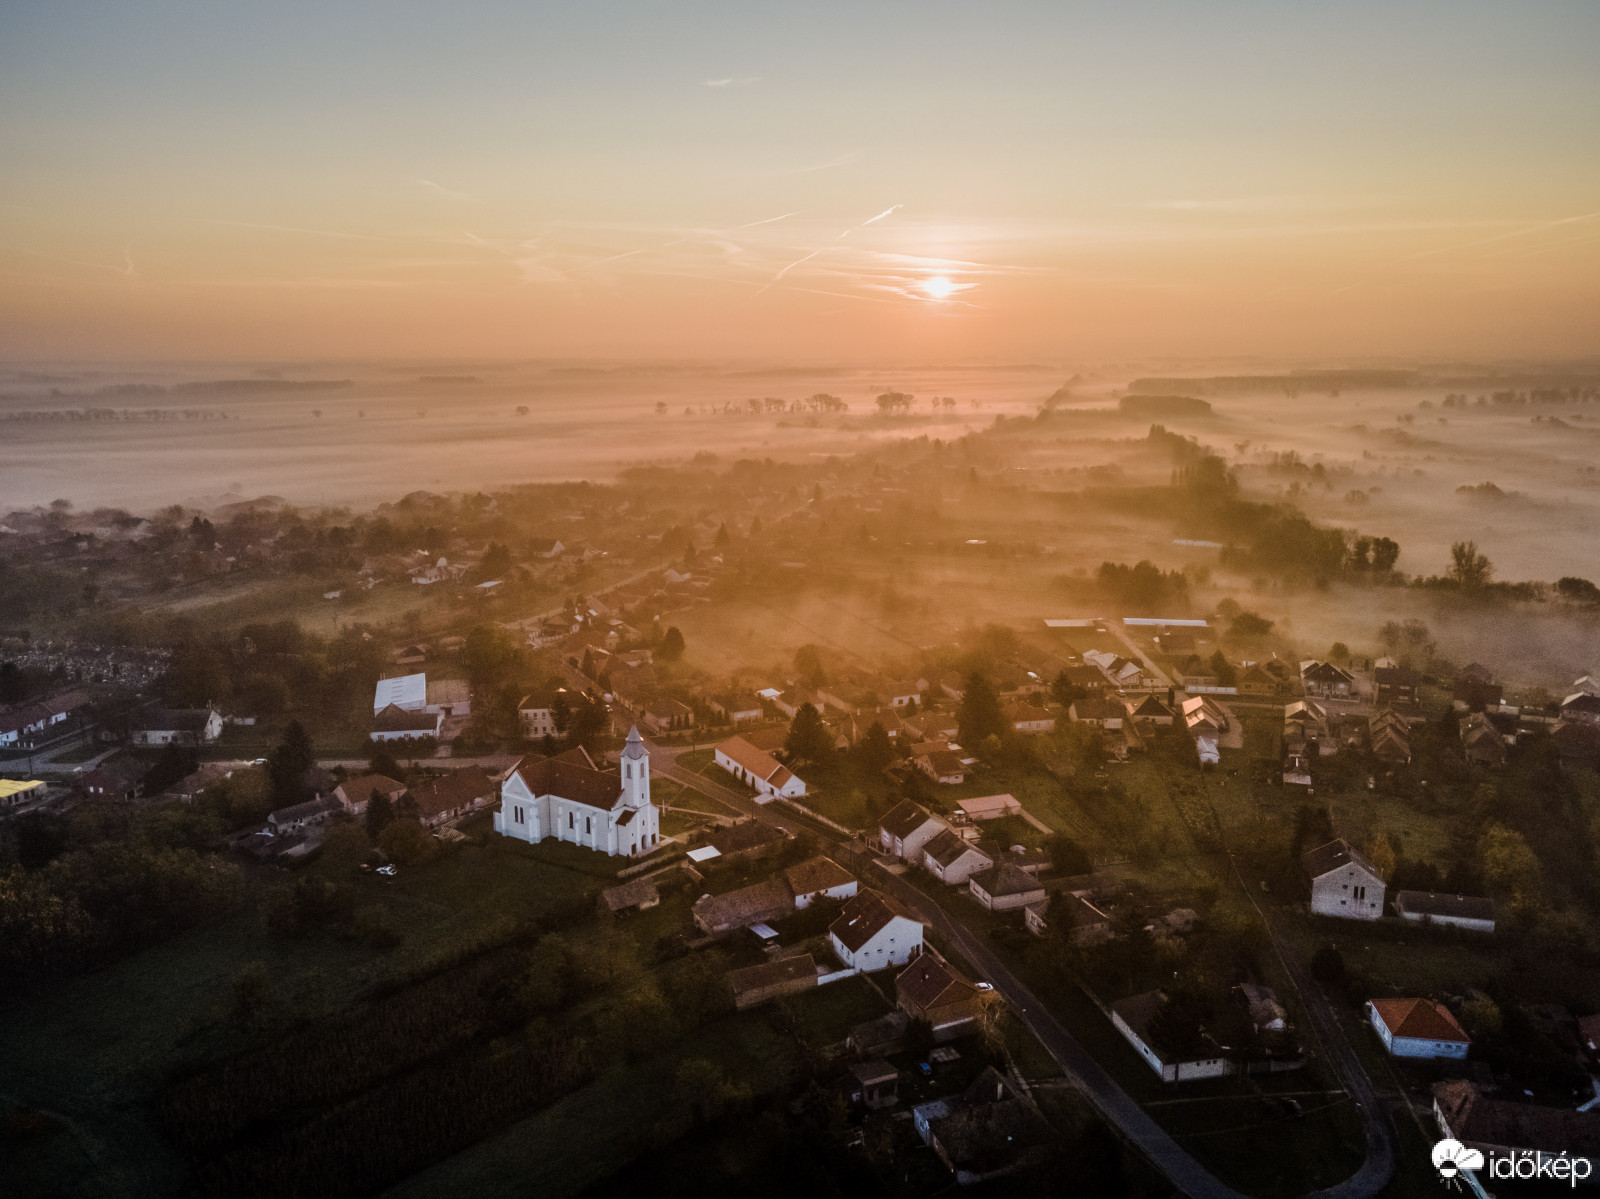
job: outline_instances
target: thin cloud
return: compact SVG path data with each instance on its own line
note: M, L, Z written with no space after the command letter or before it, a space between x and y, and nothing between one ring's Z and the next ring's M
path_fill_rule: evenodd
M762 77L724 77L701 81L703 86L715 89L740 88L752 85L760 81Z
M477 204L483 202L467 193L447 188L436 182L425 178L415 177L412 182L441 196L456 201Z
M366 234L335 230L320 229L212 218L201 218L202 223L231 227L338 239L385 242L393 242L403 240L414 240L389 236Z

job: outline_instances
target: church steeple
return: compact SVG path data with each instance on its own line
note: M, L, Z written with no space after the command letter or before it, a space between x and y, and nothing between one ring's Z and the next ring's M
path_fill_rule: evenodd
M651 804L649 780L649 753L637 728L633 726L630 730L625 746L621 754L620 769L623 799L630 807L645 807Z

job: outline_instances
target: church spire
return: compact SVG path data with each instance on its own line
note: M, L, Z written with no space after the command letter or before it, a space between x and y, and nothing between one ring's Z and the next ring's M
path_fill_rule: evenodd
M648 758L648 751L638 730L636 725L630 728L625 747L622 752L622 757L626 759L633 759Z

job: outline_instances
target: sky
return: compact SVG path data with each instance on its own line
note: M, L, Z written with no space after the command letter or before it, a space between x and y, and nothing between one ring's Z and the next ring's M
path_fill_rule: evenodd
M1569 358L1600 355L1600 4L1245 0L1013 3L406 2L0 0L0 355L9 360L376 357L753 358L799 362L1087 360L1137 356L1270 356L1325 360Z

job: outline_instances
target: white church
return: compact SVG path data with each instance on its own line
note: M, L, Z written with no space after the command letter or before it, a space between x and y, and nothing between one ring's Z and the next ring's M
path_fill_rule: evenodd
M630 730L617 772L600 770L581 747L550 758L529 757L514 767L502 785L500 806L493 819L496 832L533 843L552 837L612 855L636 856L650 852L659 844L659 812L651 801L648 752L636 727Z

